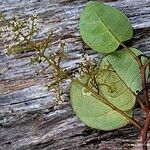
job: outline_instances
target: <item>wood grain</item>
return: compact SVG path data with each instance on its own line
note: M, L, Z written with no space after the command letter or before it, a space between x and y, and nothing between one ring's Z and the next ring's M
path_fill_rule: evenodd
M53 103L55 98L54 93L47 91L44 85L51 81L48 75L37 75L35 71L39 68L30 65L30 58L35 54L31 52L14 57L8 57L4 52L4 45L1 38L0 39L1 46L0 47L0 149L5 150L42 150L69 150L73 149L78 150L88 150L105 149L110 150L115 149L119 150L134 149L140 149L140 145L138 135L138 131L130 125L114 131L106 132L94 130L87 127L82 123L78 119L73 112L70 104L69 93L69 83L67 82L62 86L66 88L65 97L66 99L63 105L56 108ZM86 3L86 0L5 0L7 1L0 0L0 10L9 18L18 15L22 18L27 17L34 13L37 13L39 17L39 23L42 30L39 37L43 37L46 32L51 29L55 32L54 45L51 49L51 52L57 48L58 41L60 38L65 40L67 44L66 54L67 53L75 57L75 59L64 63L63 65L71 69L75 69L75 64L79 61L81 54L85 52L92 56L95 54L85 45L81 39L78 28L79 15ZM130 19L134 29L134 38L127 43L127 45L138 48L143 51L146 55L150 56L150 0L105 0L105 2L118 8L124 12ZM138 120L143 115L138 106L135 111L135 115Z

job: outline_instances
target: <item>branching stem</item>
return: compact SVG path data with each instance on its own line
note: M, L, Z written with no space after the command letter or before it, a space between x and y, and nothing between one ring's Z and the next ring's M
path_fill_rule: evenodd
M146 69L147 67L150 63L150 59L148 59L148 61L144 64L142 64L141 58L135 55L127 46L122 43L120 44L134 57L137 62L139 66L141 77L143 90L144 96L145 105L146 117L144 124L144 126L141 133L142 140L143 150L147 150L147 134L149 129L150 123L150 114L149 101L148 90L146 85L147 81L146 76Z
M147 150L147 140L148 142L147 138L147 134L150 124L150 109L149 111L145 121L143 129L141 133L142 141L143 146L143 150Z

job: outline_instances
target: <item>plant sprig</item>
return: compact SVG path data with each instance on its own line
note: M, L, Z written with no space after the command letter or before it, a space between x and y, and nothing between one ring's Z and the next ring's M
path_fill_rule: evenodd
M141 134L143 146L143 149L147 149L146 142L147 144L147 135L148 129L150 125L150 114L149 101L148 90L146 85L148 76L149 69L150 59L145 56L139 51L135 49L127 47L123 42L128 40L132 38L133 32L132 27L126 15L117 9L107 5L97 2L89 2L81 13L79 27L80 25L80 32L83 39L85 43L89 45L92 49L98 52L105 53L109 53L107 59L110 64L116 72L121 80L124 82L128 89L130 89L131 93L137 97L136 91L140 91L143 90L144 96L144 104L140 99L139 101L142 108L144 108L146 115L145 123L141 130ZM114 52L118 47L119 45L124 48L122 50ZM115 20L119 20L118 22ZM111 17L111 19L108 18ZM77 107L76 110L77 112ZM79 110L78 113L79 115ZM86 121L88 120L83 120ZM112 121L107 121L110 122Z
M143 144L143 149L146 150L147 134L150 124L150 112L148 90L146 85L148 76L150 60L146 57L137 49L128 47L122 42L129 40L133 35L132 27L127 17L119 10L113 7L97 2L89 2L81 14L79 26L81 35L85 43L91 47L91 48L99 53L108 54L101 60L90 59L85 53L82 58L82 62L78 63L77 66L76 72L74 73L67 69L62 67L61 62L68 57L65 53L65 42L60 39L59 47L56 52L50 51L50 48L53 44L53 33L51 32L38 42L35 38L40 30L37 26L37 16L32 16L27 20L14 18L8 21L3 15L0 16L3 23L7 24L8 30L2 30L5 34L10 32L13 33L13 43L8 40L10 44L7 48L7 54L16 54L31 51L35 51L35 55L31 60L31 64L44 63L45 65L44 71L51 70L52 72L52 82L46 86L50 89L55 89L56 94L57 104L61 99L63 91L61 86L63 81L68 79L72 81L70 90L71 102L73 109L79 118L87 125L93 128L104 130L113 130L124 126L129 123L131 123L140 130ZM146 117L144 126L140 125L138 121L133 116L133 110L138 93L135 91L140 91L143 90L145 103L139 100L140 105L146 111ZM116 51L120 45L123 49ZM114 16L108 16L112 14ZM118 19L118 22L114 22Z

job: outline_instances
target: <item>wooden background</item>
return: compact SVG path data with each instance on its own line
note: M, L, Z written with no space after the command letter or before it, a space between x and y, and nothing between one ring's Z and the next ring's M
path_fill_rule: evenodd
M0 150L55 150L97 150L95 149L104 150L113 150L141 149L138 139L138 131L130 125L114 131L106 132L94 130L87 127L82 123L78 119L73 112L70 105L69 92L69 83L64 83L63 87L67 89L65 95L66 102L58 108L54 107L53 102L55 97L54 97L53 93L47 91L44 85L49 82L49 75L36 75L37 68L30 65L30 59L33 55L33 52L28 52L27 54L19 55L15 57L8 57L3 51L3 46L2 39L0 39L0 120ZM86 51L87 54L93 55L90 49L85 47L81 39L78 29L79 14L87 2L86 0L0 0L0 10L10 18L11 17L17 15L21 17L26 17L34 13L37 13L39 17L39 21L42 27L41 36L50 29L54 30L55 38L55 43L54 48L56 48L58 39L61 38L65 40L67 44L66 52L76 57L77 58L63 64L72 70L78 61L82 53ZM105 2L122 10L128 16L132 23L134 30L134 38L128 42L129 45L138 48L148 56L150 52L150 0L105 0ZM143 115L139 108L137 107L134 115L138 118Z

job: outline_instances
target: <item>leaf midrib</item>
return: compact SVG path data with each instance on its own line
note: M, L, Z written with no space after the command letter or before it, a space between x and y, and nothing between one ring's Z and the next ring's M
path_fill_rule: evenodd
M95 13L101 21L106 29L107 29L113 38L120 44L122 43L114 34L109 27L108 27L103 19L93 7L92 5L92 8Z

